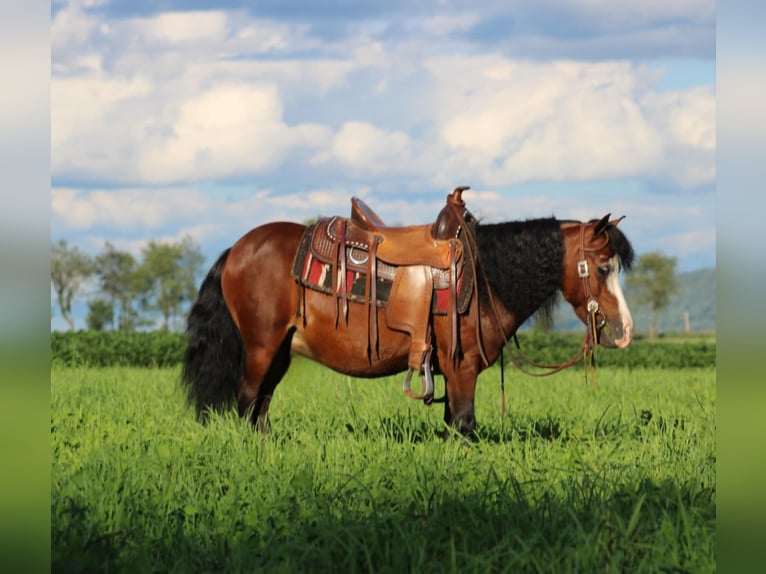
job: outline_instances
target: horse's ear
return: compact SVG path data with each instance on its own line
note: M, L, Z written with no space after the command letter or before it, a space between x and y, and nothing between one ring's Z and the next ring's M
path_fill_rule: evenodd
M596 225L593 232L593 237L597 236L603 232L606 228L609 223L609 217L612 215L609 213L601 219Z
M608 223L613 226L617 226L626 216L624 215L620 217L612 220Z

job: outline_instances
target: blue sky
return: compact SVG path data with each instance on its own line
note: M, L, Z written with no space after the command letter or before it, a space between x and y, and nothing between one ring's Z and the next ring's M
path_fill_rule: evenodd
M584 220L610 213L627 216L622 225L639 254L659 249L678 258L680 271L716 266L716 193L715 2L703 0L647 1L627 5L603 0L540 0L536 2L275 1L255 2L53 0L51 18L51 239L63 239L94 255L108 242L137 254L148 240L177 240L189 233L200 245L209 262L251 227L277 219L301 221L319 214L347 213L351 196L361 196L390 223L425 223L435 216L448 192L457 185L471 185L465 199L474 213L490 222L550 215ZM61 325L56 311L50 324Z

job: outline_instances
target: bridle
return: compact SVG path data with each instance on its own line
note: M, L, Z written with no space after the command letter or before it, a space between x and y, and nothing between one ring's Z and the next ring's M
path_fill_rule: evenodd
M609 235L604 231L605 239L603 243L597 247L589 248L585 248L585 241L584 236L586 224L581 222L580 229L580 258L577 263L577 267L578 277L583 281L584 289L587 298L588 334L591 335L591 346L594 356L597 345L600 332L606 324L607 320L606 316L601 310L598 302L593 295L588 280L590 276L590 271L588 261L585 254L587 252L595 252L600 251L606 247L609 242Z

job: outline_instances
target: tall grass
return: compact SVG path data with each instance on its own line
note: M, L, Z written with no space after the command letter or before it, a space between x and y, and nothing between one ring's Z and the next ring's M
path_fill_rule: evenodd
M196 422L177 385L178 369L88 368L52 368L52 571L275 572L644 572L671 571L706 572L715 571L715 369L599 369L596 389L586 385L578 368L541 380L509 371L507 394L510 413L501 420L497 367L482 374L477 393L477 441L441 440L442 408L409 400L400 392L401 376L367 381L347 378L303 360L296 360L276 393L271 409L272 433L262 437L231 413L214 417L205 428Z

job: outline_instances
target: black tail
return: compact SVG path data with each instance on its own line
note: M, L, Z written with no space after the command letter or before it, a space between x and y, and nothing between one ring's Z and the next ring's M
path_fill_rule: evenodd
M235 398L238 381L243 371L244 361L242 338L224 301L221 284L221 273L230 251L226 249L212 267L202 284L196 301L192 307L187 320L187 347L185 352L182 373L182 382L186 387L188 402L195 407L198 416L202 417L209 407L219 411L231 406Z

